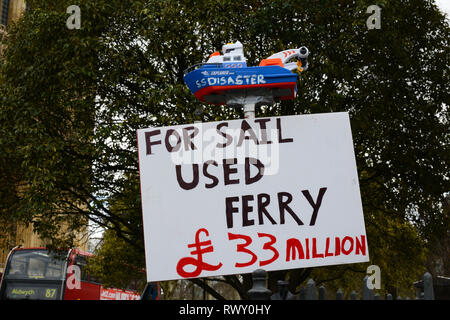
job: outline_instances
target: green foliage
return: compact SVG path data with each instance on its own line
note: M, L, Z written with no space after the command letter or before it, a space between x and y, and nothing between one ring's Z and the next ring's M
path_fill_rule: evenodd
M101 246L94 252L97 255L90 259L88 268L90 273L100 278L104 287L122 288L126 288L131 285L139 291L143 291L145 284L145 270L138 267L145 264L144 257L141 252L134 250L130 250L130 245L122 238L117 236L117 233L112 230L108 230L104 233Z
M139 128L191 123L195 120L194 109L203 107L202 121L242 118L242 109L201 105L189 92L183 81L183 69L202 61L227 42L241 40L249 63L256 64L263 58L283 49L305 45L311 50L309 70L302 74L297 99L257 109L257 116L349 111L350 115L372 264L379 264L387 286L404 287L421 273L427 245L440 237L448 236L448 220L442 210L443 195L449 187L449 26L431 1L377 1L382 8L381 30L368 30L366 9L373 1L320 1L204 0L194 1L77 1L82 13L80 30L67 30L66 25L68 1L30 0L31 9L17 24L10 26L0 70L0 198L0 220L34 222L36 231L54 240L70 244L70 234L58 238L59 225L68 218L72 229L79 228L87 218L108 229L100 255L109 256L116 248L124 258L118 263L144 267L142 226L135 131ZM288 277L295 280L291 285L294 290L311 274L320 280L362 278L366 265L351 266L271 273L270 283L273 290L277 279ZM228 283L244 297L250 285L249 275L240 280L236 277L227 278ZM119 281L118 274L112 273L111 283Z
M367 266L374 264L380 266L381 276L381 290L377 291L382 297L388 293L412 297L416 296L413 283L422 277L425 270L424 263L427 251L426 252L424 240L419 238L417 231L411 224L400 219L393 212L373 211L365 214L366 226L368 237L370 262L366 263L316 268L312 271L311 276L318 285L322 284L333 293L341 288L348 299L350 292L354 290L361 296L363 279L366 274Z

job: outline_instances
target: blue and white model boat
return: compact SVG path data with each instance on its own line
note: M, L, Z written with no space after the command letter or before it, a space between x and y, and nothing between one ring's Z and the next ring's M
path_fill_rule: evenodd
M297 71L303 71L308 67L307 58L309 53L307 48L291 49L276 53L260 62L259 66L247 66L242 44L239 41L222 46L222 56L218 51L211 54L207 62L190 67L185 71L184 80L191 92L202 102L218 105L227 104L243 104L246 100L251 99L253 103L262 102L266 103L275 101L295 98L297 90Z

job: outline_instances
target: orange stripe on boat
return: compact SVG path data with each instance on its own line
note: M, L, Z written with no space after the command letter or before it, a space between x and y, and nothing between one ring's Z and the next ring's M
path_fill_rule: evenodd
M271 59L264 59L260 62L259 66L271 66L278 65L282 67L284 67L284 66L281 59L279 58L273 58Z

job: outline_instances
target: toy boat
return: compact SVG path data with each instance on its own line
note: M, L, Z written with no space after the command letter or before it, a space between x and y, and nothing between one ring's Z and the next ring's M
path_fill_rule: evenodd
M291 49L276 53L261 61L259 66L247 66L242 44L239 41L222 46L222 55L218 52L212 53L206 63L197 64L185 70L184 80L189 89L200 101L217 105L242 105L248 103L271 103L275 101L295 98L297 90L297 73L307 69L308 65L307 58L309 53L307 48ZM289 62L296 59L297 61Z

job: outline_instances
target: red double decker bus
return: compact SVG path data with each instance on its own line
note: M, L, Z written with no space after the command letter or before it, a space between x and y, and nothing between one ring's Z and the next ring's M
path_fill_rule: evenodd
M15 248L9 253L0 285L0 299L15 300L19 299L40 300L140 300L140 294L134 290L125 290L113 288L104 288L98 279L89 274L86 269L88 259L92 254L75 249L55 253L44 248Z

